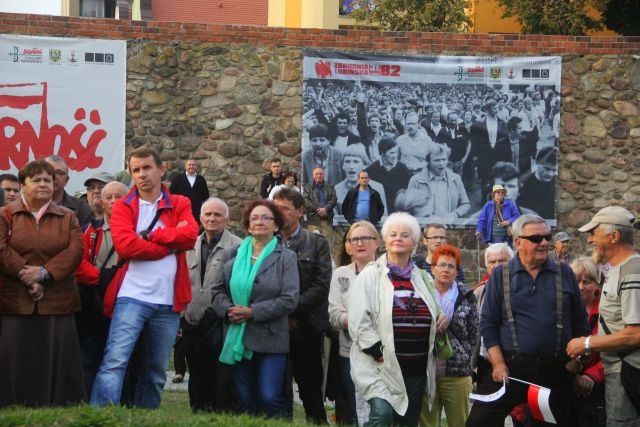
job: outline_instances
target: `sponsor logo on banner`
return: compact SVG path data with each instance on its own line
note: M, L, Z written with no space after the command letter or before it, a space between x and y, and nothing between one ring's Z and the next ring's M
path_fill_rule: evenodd
M528 68L522 70L522 78L528 79L545 80L549 80L550 76L549 69Z
M68 55L67 58L67 60L71 63L77 63L79 60L79 54L77 50L71 50Z
M114 53L90 52L85 52L85 63L106 64L110 65L114 63Z
M514 68L513 67L509 67L507 73L507 78L511 80L512 80L516 78L516 73Z
M59 64L61 62L62 58L62 50L58 49L49 49L49 63L55 64Z
M13 46L12 51L8 53L12 58L12 62L29 63L43 63L43 49L34 47L35 48L22 48L18 46Z
M315 65L315 69L317 76L323 79L326 78L331 77L332 73L331 68L331 63L327 61L326 61L318 60Z
M485 71L484 67L478 66L472 67L468 67L458 66L457 71L453 74L457 76L457 81L476 81L481 82L484 78L484 71Z
M502 74L502 69L499 67L490 67L490 69L489 74L492 79L500 79Z

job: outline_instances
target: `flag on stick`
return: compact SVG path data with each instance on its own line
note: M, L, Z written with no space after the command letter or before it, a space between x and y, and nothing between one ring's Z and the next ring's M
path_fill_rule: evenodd
M551 411L549 403L550 394L551 390L550 389L532 384L530 384L528 391L528 402L533 418L539 421L543 421L549 423L557 424L555 419Z

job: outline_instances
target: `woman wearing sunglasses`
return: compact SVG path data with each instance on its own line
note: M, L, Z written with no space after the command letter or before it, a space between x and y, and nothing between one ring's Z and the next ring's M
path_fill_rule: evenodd
M443 406L449 426L464 426L470 408L468 395L472 391L471 366L471 359L478 340L478 315L475 296L472 291L463 283L455 280L461 261L461 254L459 249L453 245L445 244L437 247L432 257L432 273L434 277L436 299L447 318L448 322L447 334L453 351L451 357L447 360L438 359L436 363L436 391L433 405L430 409L425 402L429 398L426 394L420 421L421 426L435 427L439 425Z
M369 426L385 426L395 424L406 426L417 426L422 404L422 397L426 390L428 407L432 404L435 391L435 371L436 367L434 350L435 334L446 329L446 321L433 295L433 282L429 275L415 266L411 258L417 247L420 237L420 226L414 217L406 213L394 213L387 218L382 228L382 234L387 253L368 265L357 277L349 292L348 327L353 343L350 354L351 374L357 390L370 404Z
M379 239L375 227L369 221L358 221L350 226L346 236L344 249L353 262L337 268L333 271L329 294L329 319L332 327L339 331L340 370L342 374L346 395L346 401L349 411L349 417L345 420L336 420L340 423L351 425L357 425L358 421L356 409L356 402L355 387L350 375L350 363L349 358L352 342L348 332L348 297L350 288L357 276L365 267L369 263L375 260Z

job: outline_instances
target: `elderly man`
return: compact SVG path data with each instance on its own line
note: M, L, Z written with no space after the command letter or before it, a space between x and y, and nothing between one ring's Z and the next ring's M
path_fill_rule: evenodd
M90 222L92 228L98 228L103 225L105 212L104 209L104 204L102 201L102 191L106 184L113 181L116 181L114 176L106 172L96 172L84 182L87 193L87 202L92 212Z
M517 255L506 265L497 267L489 280L480 316L480 329L492 366L492 373L480 384L478 392L485 395L496 391L502 387L503 381L508 383L505 394L497 400L490 402L475 401L466 425L473 427L503 427L505 418L514 407L527 401L528 385L515 381L510 381L509 376L551 389L550 409L558 425L568 425L567 412L573 384L573 374L566 369L568 359L564 353L567 344L571 338L588 334L589 328L586 317L586 313L575 276L568 266L550 261L547 253L551 236L549 227L542 217L526 214L517 219L513 225L513 234Z
M55 155L50 155L44 159L53 166L55 170L54 187L52 200L58 204L72 210L76 215L82 229L85 229L89 223L91 216L91 210L86 202L80 199L70 195L64 190L69 180L69 172L68 167L65 161L62 157Z
M568 233L563 231L557 233L554 237L554 250L550 252L550 257L552 260L556 260L562 263L569 264L576 258L570 251L570 237Z
M112 208L116 200L123 198L129 191L125 185L116 181L107 184L102 188L99 199L104 213L104 222L98 226L91 224L83 235L84 251L83 258L76 272L76 277L80 286L80 293L82 301L82 310L76 314L76 323L82 356L84 377L87 395L90 395L94 379L103 356L109 327L109 319L102 313L102 301L111 272L118 260L114 250L109 221L111 217Z
M201 205L200 222L204 231L197 239L194 249L187 252L187 262L189 266L192 291L192 299L187 308L182 325L182 339L190 376L188 385L190 404L193 411L229 410L229 394L224 392L220 386L225 387L230 383L230 379L225 377L228 372L217 361L222 347L222 323L210 307L212 298L211 285L221 273L224 262L231 257L232 252L239 246L242 240L226 229L229 221L229 209L225 202L218 198L209 198Z
M334 213L333 210L337 203L335 188L324 180L324 170L317 166L313 171L313 181L309 183L305 184L303 191L305 203L305 208L307 219L307 228L313 230L321 232L330 241L330 247L333 247L333 229L332 225Z
M170 194L167 188L161 184L165 169L158 152L152 148L142 147L130 153L128 164L135 185L128 195L114 205L110 224L115 248L119 258L125 261L114 277L104 299L104 313L112 318L105 353L93 386L90 402L93 407L119 403L125 371L139 335L144 331L144 366L135 397L135 406L152 409L159 407L166 378L166 371L172 347L178 331L181 312L185 310L191 299L191 291L188 267L186 261L186 251L193 248L197 238L198 228L192 215L190 202L186 197Z
M601 209L590 222L578 230L589 233L588 241L595 249L598 255L609 261L611 268L603 285L599 308L600 316L600 325L597 336L590 336L573 339L567 346L567 353L571 358L583 354L587 355L592 351L601 351L605 377L605 392L607 419L607 426L637 426L640 421L639 410L640 396L631 394L626 381L635 381L635 390L638 390L637 378L625 373L625 369L640 369L640 299L640 255L634 250L633 227L636 218L630 211L618 206L611 206ZM624 363L630 365L622 368Z

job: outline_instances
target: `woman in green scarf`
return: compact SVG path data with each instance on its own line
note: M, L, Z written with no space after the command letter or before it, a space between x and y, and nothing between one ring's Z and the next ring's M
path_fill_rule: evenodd
M238 248L236 256L225 264L224 273L213 286L212 305L217 314L226 319L226 334L220 360L223 364L234 365L233 383L240 411L244 413L269 417L285 417L284 390L286 363L289 345L288 315L297 305L299 289L299 277L296 254L279 243L276 236L283 223L281 213L272 202L267 200L257 200L248 205L243 214L244 223L249 235Z

